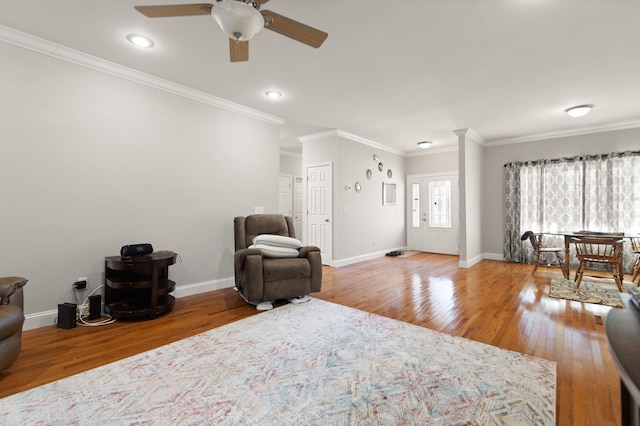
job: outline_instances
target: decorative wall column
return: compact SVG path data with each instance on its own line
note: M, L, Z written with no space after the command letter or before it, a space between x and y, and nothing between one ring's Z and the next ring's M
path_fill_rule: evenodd
M485 143L484 139L471 129L467 128L453 131L458 136L459 174L459 185L460 239L459 267L467 268L483 260L481 223L482 219L482 175L483 156L482 147Z

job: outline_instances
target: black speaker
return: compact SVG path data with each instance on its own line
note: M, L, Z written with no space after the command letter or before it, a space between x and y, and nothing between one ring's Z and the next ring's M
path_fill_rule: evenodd
M88 319L90 320L101 319L101 295L97 295L93 295L89 297L89 314Z
M151 244L145 243L141 244L134 244L122 246L121 251L121 257L129 257L142 256L150 254L153 252L153 248Z
M57 326L58 328L69 329L76 327L77 324L76 319L77 305L72 303L64 303L62 304L58 304L58 317Z

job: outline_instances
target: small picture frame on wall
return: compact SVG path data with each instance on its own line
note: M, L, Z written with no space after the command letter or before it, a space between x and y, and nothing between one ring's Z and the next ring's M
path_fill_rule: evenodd
M396 183L384 183L383 181L382 185L383 205L396 205Z

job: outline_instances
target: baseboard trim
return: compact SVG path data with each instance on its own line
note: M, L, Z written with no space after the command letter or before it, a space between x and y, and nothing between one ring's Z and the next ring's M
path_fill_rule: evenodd
M492 253L484 253L477 256L467 261L459 261L459 268L469 268L474 265L484 260L492 260L505 261L505 260L502 254Z
M466 261L459 261L458 266L461 268L469 268L474 265L482 261L484 257L482 254L477 256L473 258Z
M388 252L396 250L406 250L406 247L398 247L382 251L370 253L345 259L335 260L332 261L332 267L341 267L373 259L385 256Z
M172 295L177 298L200 294L225 288L233 287L235 283L234 277L202 282L177 286ZM57 309L25 315L25 321L22 327L24 331L48 326L55 325L57 321Z
M504 255L503 254L495 253L484 253L483 256L484 259L491 260L505 261Z
M231 287L235 287L235 281L233 277L224 278L197 283L178 286L176 288L172 294L174 297L179 298L199 294Z
M58 310L49 310L51 311L37 312L39 313L29 314L25 315L25 321L23 325L23 331L38 328L52 325L56 325Z

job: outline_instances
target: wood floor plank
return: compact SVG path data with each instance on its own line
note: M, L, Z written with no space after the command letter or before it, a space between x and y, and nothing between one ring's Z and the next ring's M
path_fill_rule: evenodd
M619 382L604 333L604 322L609 308L549 298L548 288L551 278L561 275L559 269L542 267L533 275L531 266L506 262L486 260L468 269L459 269L457 256L422 253L407 257L385 257L339 268L324 267L322 291L311 296L500 347L555 361L558 369L557 396L557 424L562 425L612 425L620 423ZM212 292L178 299L173 311L152 321L120 321L105 327L58 329L53 326L24 332L22 354L11 367L0 374L0 398L121 359L259 313L248 305L231 288Z

